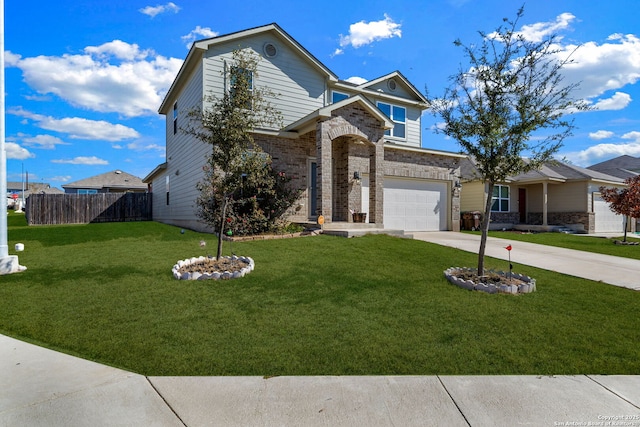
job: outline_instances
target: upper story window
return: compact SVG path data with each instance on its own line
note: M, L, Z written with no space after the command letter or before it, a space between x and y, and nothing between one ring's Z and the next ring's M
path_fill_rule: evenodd
M252 71L244 68L236 67L232 67L231 69L229 85L230 89L230 95L233 99L238 94L243 94L243 99L239 100L240 103L244 105L246 109L251 109L251 101L253 93L253 75Z
M380 110L384 113L393 121L394 125L393 129L385 131L385 135L403 139L406 138L406 108L386 103L378 102L377 105Z
M335 91L332 91L332 103L336 103L340 101L349 97L349 95L348 94Z
M167 175L165 178L166 199L166 205L169 205L170 203L170 177Z
M493 188L492 200L492 204L491 211L496 212L509 212L509 187L504 185L495 185Z
M176 101L173 106L173 133L176 134L177 132L178 126L177 122L178 118L178 106Z

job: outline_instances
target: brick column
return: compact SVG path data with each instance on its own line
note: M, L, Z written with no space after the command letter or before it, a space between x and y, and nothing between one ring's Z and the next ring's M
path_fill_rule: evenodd
M326 224L332 220L332 142L328 134L329 128L327 121L318 123L316 130L316 145L317 171L318 199L317 204L318 214L324 216Z
M370 147L370 157L369 196L369 211L370 223L374 223L381 228L383 227L383 214L384 174L384 135L381 133L378 140L374 145Z

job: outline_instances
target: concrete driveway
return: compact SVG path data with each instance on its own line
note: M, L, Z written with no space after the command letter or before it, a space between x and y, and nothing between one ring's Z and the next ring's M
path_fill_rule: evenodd
M488 237L485 255L499 259L508 260L509 254L505 247L511 244L511 262L532 266L548 270L605 283L638 291L640 290L640 260L612 256L517 241L512 241L500 238ZM413 238L478 254L480 243L480 235L456 232L415 232Z

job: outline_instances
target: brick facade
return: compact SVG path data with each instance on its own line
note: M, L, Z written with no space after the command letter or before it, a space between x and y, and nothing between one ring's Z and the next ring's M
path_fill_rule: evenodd
M455 176L458 169L458 158L384 146L384 130L378 120L357 104L351 104L333 112L332 117L319 121L314 132L310 132L296 139L262 135L255 135L256 144L272 156L274 168L285 171L292 179L291 185L302 190L299 201L290 209L289 218L293 221L304 222L323 214L326 223L337 221L343 222L352 221L350 211L358 211L362 205L362 188L353 178L355 172L369 175L369 209L367 216L369 222L383 227L383 206L384 176L435 180L449 183L448 188L453 190L448 193L450 214L448 220L450 229L460 231L460 193L454 188ZM316 211L310 213L309 166L310 158L317 163L317 188Z

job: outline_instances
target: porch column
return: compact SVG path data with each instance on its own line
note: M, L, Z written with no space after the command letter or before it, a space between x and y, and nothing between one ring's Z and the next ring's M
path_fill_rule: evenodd
M547 221L548 195L548 184L545 180L545 182L543 182L543 226L547 226L548 225Z
M331 222L332 216L332 142L329 137L326 122L321 122L317 125L316 132L316 141L317 183L317 190L318 196L317 205L318 215L323 215L326 223Z
M384 168L384 135L382 134L379 139L370 149L370 162L369 166L370 170L369 187L369 209L370 223L374 223L379 227L383 227L383 220Z

